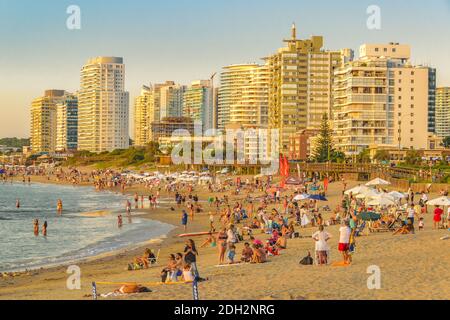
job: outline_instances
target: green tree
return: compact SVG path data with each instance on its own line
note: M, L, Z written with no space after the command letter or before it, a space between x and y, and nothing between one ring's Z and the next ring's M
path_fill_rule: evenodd
M21 148L24 146L29 146L30 144L30 139L19 138L13 137L15 138L4 138L0 139L0 145L4 145L11 148Z
M445 148L450 148L450 136L445 138L444 137L443 143Z
M370 153L368 148L367 148L363 150L356 156L357 163L370 163L371 161Z
M386 161L390 161L390 155L388 151L386 150L378 150L375 155L374 158L374 160L381 162Z
M417 165L421 163L421 157L418 151L413 149L409 150L408 150L405 157L405 163L409 165Z
M317 138L317 143L316 147L313 151L312 156L312 160L319 163L323 163L332 160L333 156L335 156L335 151L333 147L332 140L332 131L330 127L327 113L323 114L320 132Z
M336 163L344 163L346 159L346 157L345 153L336 151L333 151L331 155L331 162Z

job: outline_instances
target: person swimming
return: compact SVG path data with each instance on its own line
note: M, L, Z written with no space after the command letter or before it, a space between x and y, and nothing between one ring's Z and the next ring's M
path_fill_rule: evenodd
M34 229L34 235L37 236L39 235L39 220L37 219L35 219L33 223Z
M44 222L42 230L42 234L45 238L47 235L47 225L48 227L47 221L44 221Z
M20 201L18 198L16 201L16 208L20 208Z
M61 199L58 199L57 202L57 211L58 215L62 215L63 208L63 204Z

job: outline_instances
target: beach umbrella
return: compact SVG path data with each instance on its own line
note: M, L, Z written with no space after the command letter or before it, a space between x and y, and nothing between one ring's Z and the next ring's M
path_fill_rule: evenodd
M366 192L371 189L365 186L358 186L356 187L355 187L346 191L345 192L346 195L351 195L349 194L357 195L364 192Z
M308 199L308 195L306 194L298 194L300 195L296 195L293 199L295 201L299 201L303 200Z
M326 199L327 198L321 195L308 195L308 199L322 201L329 201Z
M367 198L372 198L377 197L381 195L380 193L373 189L368 189L361 192L361 193L356 196L356 198L364 199Z
M431 200L427 202L427 205L434 206L450 206L450 198L446 197L441 197L439 198L438 198Z
M397 191L393 191L388 193L389 195L396 199L401 199L406 198L406 195L403 193Z
M387 181L380 178L377 178L373 180L367 183L366 182L366 186L375 186L386 185L390 185L391 183Z
M302 183L300 179L293 177L288 177L290 178L286 179L285 184L290 185L301 185Z
M377 197L367 203L367 205L372 206L385 206L394 205L395 203L395 202L385 197Z
M371 211L367 212L361 212L357 217L362 220L365 221L377 221L381 219L381 215L374 212L370 212Z

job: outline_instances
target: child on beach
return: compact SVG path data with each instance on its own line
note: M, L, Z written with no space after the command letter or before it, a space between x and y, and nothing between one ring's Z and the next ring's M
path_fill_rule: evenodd
M423 230L424 228L424 218L422 217L419 219L419 223L418 228L419 226L419 231Z
M183 278L184 282L193 282L195 280L191 265L188 263L184 265L183 272Z
M229 247L227 256L229 264L234 264L235 262L234 260L236 252L236 248L234 244L230 245Z
M247 241L244 245L244 249L242 250L241 259L242 262L247 263L251 262L252 257L253 255L253 251L251 248L249 243Z

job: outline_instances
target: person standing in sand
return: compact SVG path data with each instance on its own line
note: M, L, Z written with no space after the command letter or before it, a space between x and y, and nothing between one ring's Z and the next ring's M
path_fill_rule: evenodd
M339 230L340 234L338 249L342 254L344 259L344 263L349 264L350 264L349 248L351 230L349 226L349 222L345 221L343 226L341 226Z
M315 242L315 247L316 255L318 262L319 265L327 265L328 261L328 253L330 249L327 242L331 237L329 233L324 230L324 226L323 225L319 225L319 231L315 232L312 236L312 237Z
M224 262L225 255L227 248L227 241L228 235L227 237L227 232L226 228L222 228L217 235L217 245L219 249L219 265L223 264Z
M441 206L436 206L434 212L433 220L434 224L433 229L439 229L439 226L442 219L441 217L444 212L440 207Z
M182 224L185 232L187 230L188 216L186 211L184 209L182 212Z

